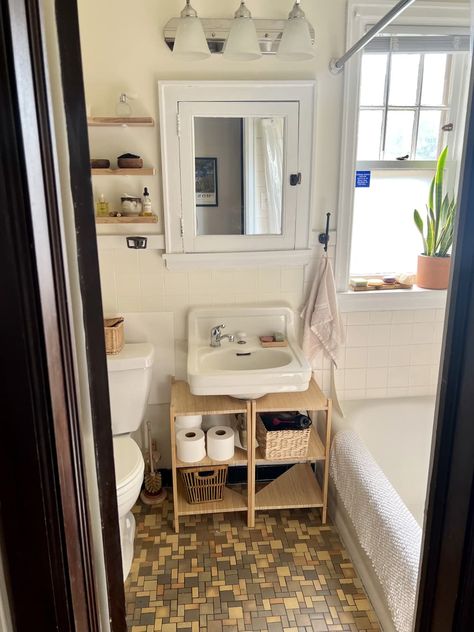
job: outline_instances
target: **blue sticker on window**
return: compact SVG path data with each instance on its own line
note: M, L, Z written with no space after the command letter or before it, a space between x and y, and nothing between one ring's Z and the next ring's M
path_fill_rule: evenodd
M358 170L357 172L356 170L355 181L355 187L358 188L369 188L370 186L371 176L371 172L369 171L362 171Z

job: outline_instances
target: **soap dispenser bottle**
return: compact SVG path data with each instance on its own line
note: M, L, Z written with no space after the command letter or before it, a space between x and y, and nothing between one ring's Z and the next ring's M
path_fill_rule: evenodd
M99 217L107 217L109 214L109 204L106 200L104 194L100 194L99 200L96 203L96 216Z
M145 187L144 190L142 200L142 215L145 216L152 216L152 208L151 201L147 187Z

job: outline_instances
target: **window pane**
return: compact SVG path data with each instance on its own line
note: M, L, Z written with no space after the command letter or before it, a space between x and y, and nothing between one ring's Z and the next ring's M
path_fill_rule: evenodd
M384 160L393 160L406 155L410 156L411 152L413 126L415 113L412 111L389 111L387 117L387 126L385 144Z
M445 93L445 82L447 54L426 54L424 64L423 80L421 105L443 105Z
M384 106L385 84L388 54L364 54L362 60L360 96L360 106Z
M436 160L438 155L439 140L441 116L441 111L427 110L429 111L421 111L420 115L416 154L416 159L421 160Z
M359 117L358 140L357 160L378 160L380 157L380 147L382 123L383 114L382 110L362 110Z
M420 58L420 54L393 54L392 57L390 79L389 105L402 106L416 105Z
M413 221L413 210L417 208L422 211L425 207L433 172L427 171L411 171L402 173L390 170L372 172L370 188L359 188L355 190L353 227L350 271L352 276L366 274L385 274L405 272L415 272L418 253L422 253L422 241Z

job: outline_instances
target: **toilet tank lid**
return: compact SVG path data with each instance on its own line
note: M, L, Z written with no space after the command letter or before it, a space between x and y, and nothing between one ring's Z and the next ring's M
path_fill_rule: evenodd
M107 367L109 372L130 370L150 367L153 365L154 353L154 346L150 343L126 343L121 352L115 355L107 355Z

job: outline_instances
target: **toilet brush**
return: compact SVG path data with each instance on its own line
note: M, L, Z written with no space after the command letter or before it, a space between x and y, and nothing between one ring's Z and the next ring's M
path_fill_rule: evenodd
M148 452L149 450L149 471L146 472L144 479L144 488L140 495L143 502L147 504L157 504L162 502L166 498L166 493L162 486L162 477L160 472L155 472L154 463L153 447L151 431L151 422L147 420Z

